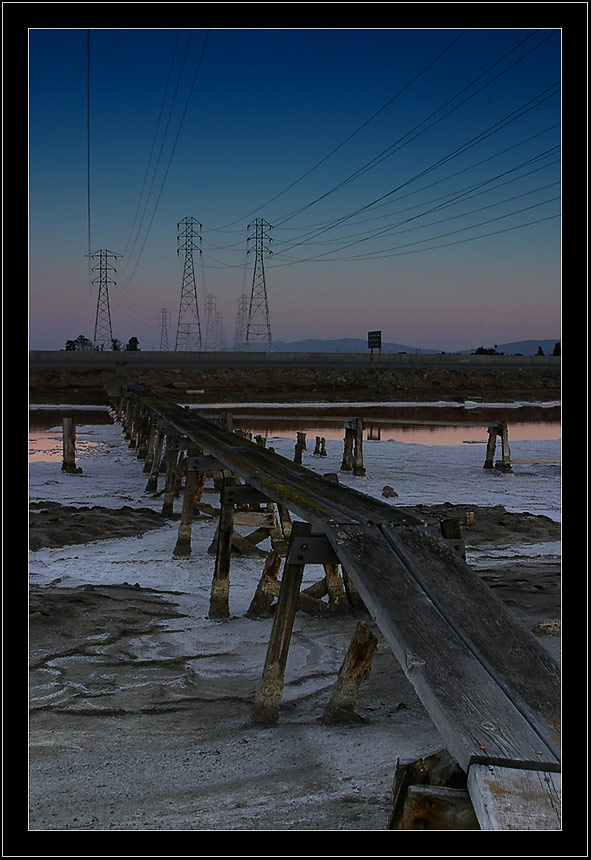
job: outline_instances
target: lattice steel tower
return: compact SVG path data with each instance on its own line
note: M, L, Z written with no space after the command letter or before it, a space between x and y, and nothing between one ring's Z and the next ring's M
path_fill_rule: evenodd
M248 349L253 342L266 342L268 352L272 351L272 342L264 264L264 256L272 253L266 245L272 241L266 231L272 229L270 224L262 219L255 219L254 223L247 226L249 230L254 226L254 234L248 235L248 241L254 238L255 242L255 260L245 339L245 348Z
M241 294L239 301L235 324L234 343L234 351L241 351L245 349L246 328L248 319L249 300L247 294Z
M204 300L206 316L206 325L205 348L206 351L214 351L216 348L216 297L208 293Z
M98 265L92 266L92 271L98 271L99 275L91 282L98 285L98 295L93 342L95 349L113 349L113 340L108 286L117 283L109 277L108 273L117 270L109 264L109 258L116 259L121 255L115 254L105 249L103 249L88 255L92 261L98 257Z
M195 238L202 238L196 230L197 225L201 230L201 226L193 217L186 217L177 224L179 246L176 253L184 251L185 255L181 295L177 327L175 350L194 351L202 351L202 343L193 255L194 250L200 250L195 243Z
M161 327L160 342L160 351L169 351L168 336L168 324L170 317L169 311L164 307L160 312L159 318Z

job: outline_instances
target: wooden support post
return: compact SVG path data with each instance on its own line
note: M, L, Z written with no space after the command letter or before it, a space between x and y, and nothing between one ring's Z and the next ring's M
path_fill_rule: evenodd
M193 508L198 482L199 474L196 468L189 462L187 471L183 502L182 512L177 541L173 553L175 557L187 557L191 555L191 542L192 530Z
M289 510L283 505L277 503L277 507L281 529L284 539L289 542L291 534L292 522Z
M179 456L176 469L175 478L174 495L175 499L180 497L183 477L187 469L188 463L188 458L186 452L181 449L179 452Z
M272 629L262 676L255 695L254 710L254 722L261 724L273 724L277 722L284 683L284 675L288 652L304 569L304 564L297 560L293 563L285 564L278 600L274 615ZM308 536L311 532L311 524L295 521L292 526L292 538Z
M233 533L234 503L227 498L227 488L235 484L236 478L232 477L225 477L222 484L220 500L220 514L217 537L216 559L210 597L209 618L216 619L224 619L229 617L229 576L231 556L231 545Z
M145 460L147 453L148 441L150 429L150 424L149 417L146 410L144 408L140 413L138 423L138 429L137 446L138 450L137 455L137 459Z
M157 426L154 422L150 421L147 437L146 446L146 450L144 462L143 472L149 474L151 473L152 466L154 458L157 433Z
M305 449L306 451L306 433L304 432L297 431L297 439L295 447L294 458L294 462L298 464L302 464L302 454Z
M489 438L488 439L485 461L483 467L485 469L494 469L494 460L496 448L496 440L498 429L498 425L490 425L488 429Z
M165 433L163 429L160 429L157 433L157 435L152 463L148 480L145 490L145 492L156 492L157 488L158 475L160 471L162 456L165 440Z
M353 474L356 476L365 476L366 472L363 462L363 419L358 417L355 421L354 430L353 470Z
M461 529L459 518L447 518L440 521L440 530L443 537L461 556L465 561L466 557L466 551Z
M320 449L319 456L322 457L326 457L328 456L326 450L326 438L324 437L320 437Z
M345 426L344 448L343 459L340 468L341 471L348 472L352 472L353 469L352 464L354 437L355 431L348 426Z
M123 422L124 435L126 440L130 440L132 436L132 431L136 408L136 407L129 397L126 399L124 423Z
M320 436L316 436L315 439L315 447L313 453L316 457L320 455Z
M206 479L206 471L197 471L197 478L195 492L193 499L194 514L199 514L199 504L202 498L203 493Z
M253 618L267 618L271 616L271 606L275 596L264 587L269 580L277 581L277 578L281 563L281 557L276 551L272 550L267 557L262 575L251 603L247 612L247 616Z
M177 464L179 455L179 441L178 437L169 437L167 444L167 467L166 480L163 505L161 512L163 516L171 516L173 513L175 493Z
M499 469L505 473L512 473L511 458L508 440L508 427L506 422L501 422L499 426L501 439L501 454L502 458L500 463L495 464L495 468Z
M130 429L129 442L128 449L137 449L138 440L138 433L140 417L141 414L140 407L137 403L133 405L133 414Z
M339 564L331 564L325 563L324 568L329 600L329 604L334 611L341 612L347 611L350 609L343 580L339 574Z
M62 470L70 474L78 474L82 473L82 469L76 466L75 457L76 426L73 418L62 418L63 438L63 455Z
M377 639L365 622L359 622L336 680L331 697L323 715L323 723L330 724L362 720L354 711L360 684L369 677L373 656L377 648Z
M220 426L225 429L231 432L233 431L233 416L231 412L225 409L220 416Z

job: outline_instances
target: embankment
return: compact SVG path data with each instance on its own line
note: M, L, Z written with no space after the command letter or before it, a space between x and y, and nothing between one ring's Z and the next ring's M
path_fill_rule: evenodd
M111 395L127 383L141 384L165 396L172 396L189 403L324 402L444 401L479 400L502 402L560 401L561 365L557 357L407 355L384 356L381 364L371 367L367 356L336 354L279 354L275 355L231 353L105 353L31 352L29 368L29 402L51 404L107 404Z

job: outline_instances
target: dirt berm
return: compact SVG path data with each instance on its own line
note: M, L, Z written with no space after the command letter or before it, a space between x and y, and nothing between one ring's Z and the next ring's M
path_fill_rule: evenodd
M273 364L269 366L185 366L151 367L144 364L127 363L122 355L121 362L100 366L56 366L32 363L29 373L29 400L34 403L59 404L106 404L109 400L107 392L115 393L123 383L137 383L165 396L180 398L186 403L286 402L376 402L407 401L416 402L482 400L491 402L538 401L560 401L560 365L536 364L487 366L466 364L460 367L433 365L399 365L391 367L343 366L332 364L320 367L301 364Z

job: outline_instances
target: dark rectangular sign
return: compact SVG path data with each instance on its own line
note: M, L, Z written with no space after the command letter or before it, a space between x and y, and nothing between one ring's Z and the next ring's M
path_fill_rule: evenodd
M368 348L370 349L377 348L381 348L381 331L369 331L368 334Z

